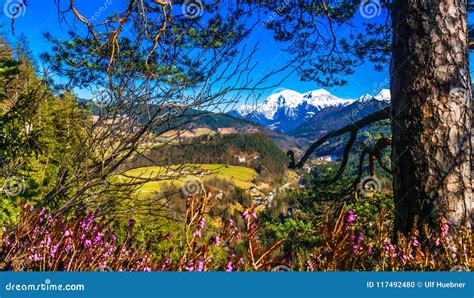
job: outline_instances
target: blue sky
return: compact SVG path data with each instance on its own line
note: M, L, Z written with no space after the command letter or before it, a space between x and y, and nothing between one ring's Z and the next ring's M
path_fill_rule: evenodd
M59 23L57 9L53 0L43 0L39 1L28 1L28 7L22 11L22 15L15 20L15 36L22 34L28 38L31 48L36 56L50 49L50 44L43 38L43 33L49 32L58 37L66 37L66 33L73 27L77 30L84 30L81 25L74 26L72 21ZM356 98L367 93L373 94L381 88L389 88L388 70L381 72L374 71L372 64L365 64L357 69L356 73L346 78L350 83L346 86L326 89L338 96L344 98ZM273 40L272 33L261 25L251 35L248 42L252 43L259 42L260 46L255 58L259 61L259 66L257 76L262 75L267 72L282 65L291 57L282 50L283 45ZM104 15L124 5L120 0L78 0L80 12L88 19L96 17L101 18L101 7L106 7ZM322 88L313 82L302 82L295 73L282 84L280 88L292 89L301 92ZM1 20L4 30L10 32L10 19L3 16L7 9L4 5ZM273 91L268 89L263 95L262 99ZM361 21L360 15L356 19L356 23ZM11 2L16 0L6 0ZM62 1L65 3L70 1Z

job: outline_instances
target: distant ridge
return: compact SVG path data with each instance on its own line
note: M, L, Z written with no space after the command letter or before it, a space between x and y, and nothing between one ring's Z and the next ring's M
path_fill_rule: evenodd
M331 109L335 112L342 108L349 106L357 102L376 101L386 103L390 101L390 91L386 89L381 90L376 96L365 95L356 100L352 99L343 99L338 97L323 89L301 93L291 90L284 90L269 96L263 103L255 105L244 105L230 112L229 114L255 122L274 130L286 133L290 132L296 129L305 122L327 109Z

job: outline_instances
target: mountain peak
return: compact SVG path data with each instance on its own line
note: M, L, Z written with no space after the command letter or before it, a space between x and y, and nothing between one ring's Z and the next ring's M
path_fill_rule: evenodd
M319 90L315 90L307 92L304 94L306 98L307 97L322 96L326 95L324 96L333 95L330 92L324 89L317 89Z
M276 104L280 106L285 105L289 107L293 108L299 105L302 101L301 96L302 98L302 94L298 92L291 90L284 90L277 93L270 95L265 101L262 105L274 105Z
M332 110L343 108L357 102L371 105L384 104L390 100L390 91L387 89L383 89L375 96L367 94L356 100L343 99L336 96L324 89L309 91L303 94L293 90L282 90L267 97L263 103L250 105L245 105L232 112L233 114L247 119L276 130L287 132L295 128L305 121L315 116L323 110L327 108L330 114Z
M361 97L359 97L358 101L362 102L370 100L373 98L375 98L370 94L366 94L362 95Z
M383 101L389 101L391 100L391 96L390 89L383 89L374 97L376 100Z
M370 94L366 94L361 96L358 100L358 101L362 102L372 100L374 99L378 101L390 101L391 99L390 89L382 89L378 94L374 96Z
M325 108L332 107L339 107L347 105L353 102L352 100L347 100L339 98L333 95L325 89L317 89L319 90L310 91L303 94L293 90L283 90L269 96L263 103L254 105L247 105L239 107L236 112L242 116L277 130L286 131L295 127L300 124L303 120L311 116Z

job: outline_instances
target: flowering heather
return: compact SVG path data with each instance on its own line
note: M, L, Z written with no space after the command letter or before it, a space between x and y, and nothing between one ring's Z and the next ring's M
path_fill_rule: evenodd
M414 230L409 236L398 235L398 242L392 242L391 226L387 223L382 214L378 222L372 223L356 224L355 219L357 215L352 211L345 213L341 212L339 217L335 220L322 224L319 231L324 239L323 244L313 248L306 262L305 270L314 271L329 271L336 270L351 271L355 270L364 271L428 271L432 270L443 271L448 271L454 268L463 268L467 270L473 270L474 264L473 235L468 228L461 228L456 235L448 236L449 226L445 219L440 220L439 230L429 230L426 226L422 231ZM374 234L370 237L366 237L370 233ZM421 231L424 237L420 237Z
M150 271L153 267L149 254L139 249L133 249L129 238L119 245L117 238L105 224L96 221L94 214L89 214L86 218L72 221L68 221L61 217L52 216L43 209L35 213L30 207L26 207L21 215L20 224L10 233L5 228L0 245L0 268L4 270L25 271L101 271L105 270L128 271Z
M354 223L356 220L356 215L354 211L350 210L349 210L346 215L346 223L349 224Z
M255 211L252 207L251 209L245 210L242 215L245 220L248 220L251 215L254 219L257 219L257 216Z
M446 221L441 218L438 230L415 230L407 237L400 235L396 243L392 241L391 230L383 211L376 222L366 222L354 211L341 211L338 215L328 217L326 221L320 222L315 233L321 239L309 247L288 252L284 247L294 241L293 237L282 238L270 243L265 243L262 229L253 208L246 209L241 215L244 221L240 226L230 217L218 231L209 228L205 230L208 215L204 212L205 208L199 205L197 211L188 213L184 247L178 248L169 240L174 237L169 233L158 237L167 250L176 254L164 254L152 256L152 252L134 242L133 231L136 222L130 220L126 238L120 242L108 226L91 214L76 220L70 220L41 211L35 212L25 208L21 216L19 225L11 231L4 228L0 249L0 269L19 271L184 271L192 272L213 271L266 271L281 263L296 271L357 271L450 270L473 270L473 235L467 228L461 228L456 235L449 235L451 229Z

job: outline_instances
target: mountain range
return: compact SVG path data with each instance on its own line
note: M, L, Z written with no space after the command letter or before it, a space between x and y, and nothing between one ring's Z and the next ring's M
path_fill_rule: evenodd
M276 131L284 133L294 137L308 139L312 140L321 136L328 131L340 128L348 124L361 119L370 114L386 107L390 105L390 91L386 89L381 90L378 94L374 95L366 94L356 99L342 99L323 89L316 90L304 93L300 93L292 90L285 90L269 96L263 103L255 105L243 105L228 114L248 120Z
M270 95L263 103L255 105L244 105L228 113L216 113L191 109L187 110L165 125L153 127L152 131L158 135L172 134L177 129L181 130L182 137L197 137L206 129L222 135L240 135L267 136L283 151L292 150L296 153L304 151L312 142L329 132L338 129L363 118L390 105L390 90L383 90L374 96L367 94L355 99L342 99L323 89L302 93L291 90L286 90ZM342 139L336 138L330 140L320 153L326 155L340 156ZM381 132L380 128L374 128L368 127L367 132L371 134L377 134ZM91 108L94 115L98 112L98 108L94 104ZM389 127L384 127L382 133L390 134ZM148 107L151 111L156 107ZM171 112L164 110L165 114ZM147 121L144 116L143 122Z

